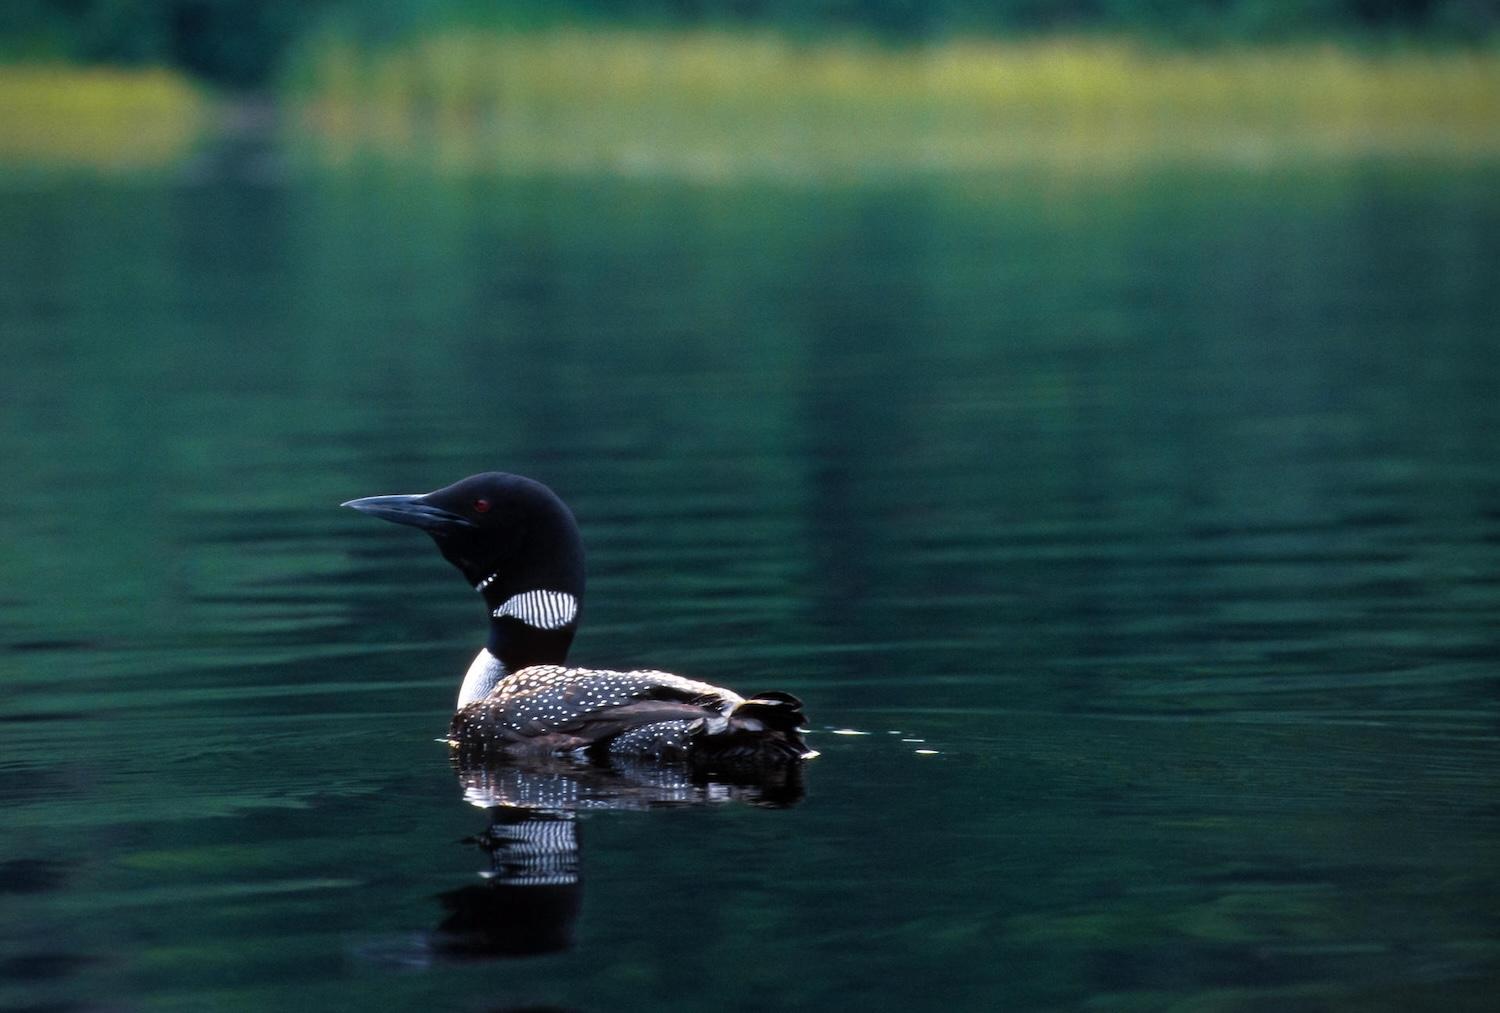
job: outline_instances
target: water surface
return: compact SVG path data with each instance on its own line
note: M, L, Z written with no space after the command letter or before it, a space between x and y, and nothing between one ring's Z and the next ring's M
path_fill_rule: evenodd
M1347 164L1298 171L920 182L838 189L580 179L438 182L360 172L159 182L28 178L0 187L0 459L5 460L0 627L0 1005L23 1009L497 1009L539 1004L575 1009L1479 1008L1500 970L1496 657L1500 657L1499 208L1493 171ZM575 506L590 551L591 585L575 661L662 668L750 690L784 688L806 699L817 749L800 803L780 808L737 803L585 812L579 822L582 905L569 949L524 959L456 959L434 944L448 894L484 883L486 815L435 743L483 626L475 597L420 536L336 508L351 496L424 490L493 467L542 478Z

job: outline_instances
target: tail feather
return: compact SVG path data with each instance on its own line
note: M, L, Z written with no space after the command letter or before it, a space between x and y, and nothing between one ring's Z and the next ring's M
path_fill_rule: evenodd
M759 722L767 730L786 733L796 733L806 721L801 701L793 695L776 690L755 694L735 707L729 716L732 728L738 722L745 727L751 727L750 722Z
M695 762L716 770L754 769L768 765L775 766L801 759L809 753L799 732L804 720L801 701L786 692L757 693L735 707L723 728L699 739L694 749Z

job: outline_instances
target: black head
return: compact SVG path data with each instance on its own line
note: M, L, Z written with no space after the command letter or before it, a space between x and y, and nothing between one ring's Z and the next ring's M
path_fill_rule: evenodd
M581 539L572 512L548 487L525 477L498 471L475 475L427 494L375 496L348 501L342 505L397 523L418 527L430 534L444 557L461 571L468 582L496 608L522 592L545 590L565 593L580 601L584 591L584 561Z

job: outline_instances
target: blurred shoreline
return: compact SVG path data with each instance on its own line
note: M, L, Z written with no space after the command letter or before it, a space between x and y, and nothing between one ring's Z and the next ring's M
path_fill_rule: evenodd
M334 168L370 163L461 175L591 173L717 181L750 178L837 180L921 173L967 173L1028 167L1106 171L1172 163L1259 166L1355 158L1439 160L1490 164L1500 160L1500 51L1453 48L1372 51L1326 43L1194 50L1151 48L1124 39L960 40L893 47L853 38L800 41L765 31L547 29L510 32L453 29L382 48L361 48L334 36L307 45L273 94L218 96L181 75L161 69L124 70L0 63L0 164L124 171L171 167L227 139L273 136L301 161Z
M129 69L24 63L0 65L0 165L94 169L123 172L161 168L185 157L225 113L211 99L207 91L179 73L162 68Z

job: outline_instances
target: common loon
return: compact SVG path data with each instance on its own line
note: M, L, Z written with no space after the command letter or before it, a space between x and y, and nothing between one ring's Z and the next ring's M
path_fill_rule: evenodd
M598 760L625 758L688 763L698 769L746 769L790 762L810 755L798 731L804 720L800 700L789 694L769 691L746 698L724 688L658 671L614 671L565 667L565 659L577 629L585 582L584 554L578 527L570 510L546 485L518 475L494 472L475 475L427 494L373 496L349 501L341 505L430 533L442 554L484 598L490 621L489 639L466 672L448 732L449 743L462 750L512 758L566 753Z

